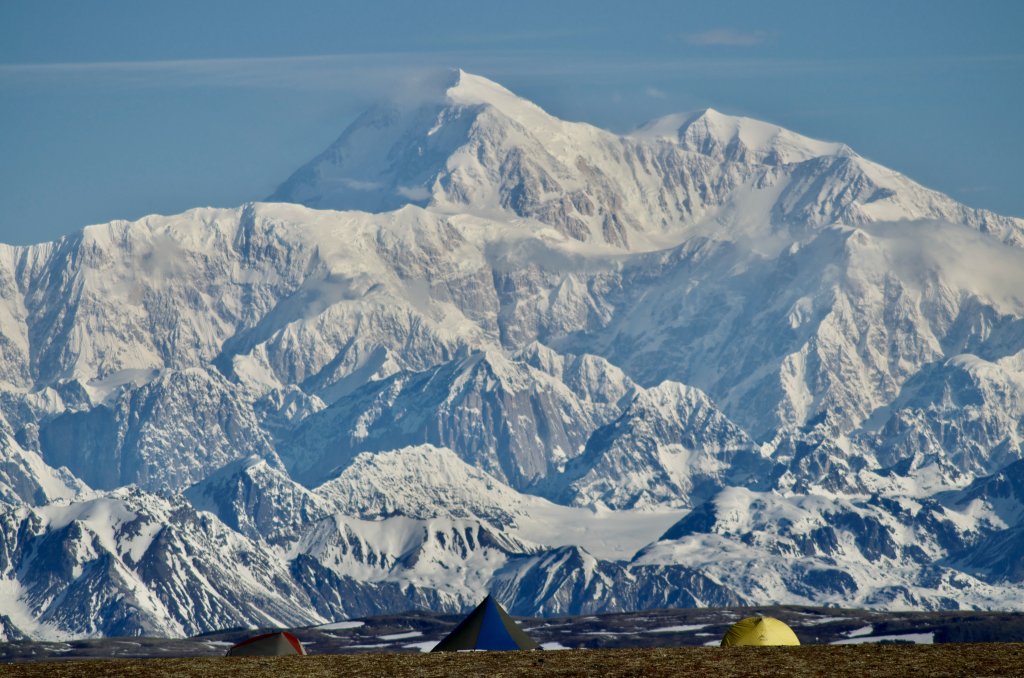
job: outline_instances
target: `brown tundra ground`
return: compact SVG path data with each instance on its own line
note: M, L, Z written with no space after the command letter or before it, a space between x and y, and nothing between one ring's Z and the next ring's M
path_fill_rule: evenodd
M1024 643L941 644L937 645L885 645L807 646L784 648L708 648L704 647L425 654L360 654L270 658L195 657L171 659L136 659L52 661L0 665L0 675L13 677L54 678L121 676L143 677L260 678L301 676L312 678L407 676L443 678L450 676L482 676L500 678L515 676L562 677L726 677L787 676L798 678L816 676L865 678L889 676L968 677L1024 676Z

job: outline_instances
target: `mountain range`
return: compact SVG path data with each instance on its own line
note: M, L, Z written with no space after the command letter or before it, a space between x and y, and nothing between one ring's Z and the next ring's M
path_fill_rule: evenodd
M967 207L837 143L814 140L768 123L709 110L663 117L624 135L561 120L485 78L457 71L423 101L373 107L263 202L94 225L54 242L0 249L0 630L8 639L125 635L186 636L230 627L307 625L414 608L459 613L492 591L514 615L568 615L667 607L799 604L921 609L1019 609L1024 598L1024 220Z

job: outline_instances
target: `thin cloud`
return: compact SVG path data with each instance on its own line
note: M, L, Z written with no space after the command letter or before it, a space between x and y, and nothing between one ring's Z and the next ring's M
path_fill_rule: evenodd
M42 79L86 76L147 85L202 85L281 88L288 89L373 87L376 83L392 81L397 78L422 76L425 72L438 70L444 63L456 63L450 54L435 54L427 58L406 53L359 53L328 55L144 61L11 64L0 64L0 78Z
M852 65L813 60L718 59L694 58L652 61L645 59L567 58L563 55L540 52L478 55L448 51L444 52L393 52L334 54L307 56L259 57L141 61L46 63L0 63L0 83L73 81L80 82L87 78L92 82L155 88L204 86L288 90L338 90L360 95L401 92L417 88L417 82L435 79L437 73L459 66L494 79L522 77L557 79L569 77L626 76L641 72L674 74L697 73L739 77L810 70L848 69Z
M688 34L684 37L689 44L699 46L753 46L765 42L768 37L768 33L764 31L743 32L727 28L720 28L698 33Z
M659 60L611 58L603 56L567 58L564 54L535 51L528 53L500 53L483 55L453 51L435 52L377 52L297 56L113 62L38 63L0 63L0 89L7 84L59 81L90 82L147 87L180 87L203 86L297 90L309 89L343 91L361 99L401 93L410 98L456 66L499 80L529 77L532 83L544 78L551 82L568 77L632 77L639 73L668 76L709 75L728 78L789 77L800 74L820 74L902 69L911 72L944 64L979 63L1018 63L1024 61L1024 54L904 58L806 59L730 57L683 57ZM734 31L712 31L687 38L703 45L719 44L750 45L751 34L739 43ZM657 87L646 91L647 96L658 98ZM723 32L730 36L731 43L722 43ZM718 43L711 42L711 34L717 34Z
M645 89L645 94L649 97L659 99L663 99L667 97L667 95L664 91L652 86L650 86Z

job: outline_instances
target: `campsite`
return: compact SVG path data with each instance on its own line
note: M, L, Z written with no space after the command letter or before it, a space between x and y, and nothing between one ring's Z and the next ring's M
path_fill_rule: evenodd
M517 652L428 652L472 615L440 615L423 612L378 616L292 630L309 656L275 657L224 657L229 648L258 632L249 630L225 631L187 639L111 638L48 643L21 641L0 646L0 662L18 662L1 667L4 676L202 676L206 675L259 677L285 675L324 676L423 675L563 676L704 675L711 670L715 676L822 675L822 666L829 667L827 675L876 676L928 672L933 676L1020 675L1024 657L1024 614L983 612L899 612L786 606L757 608L667 609L628 613L547 618L516 618L519 627L546 650ZM716 647L734 623L757 613L782 620L801 639L801 647Z

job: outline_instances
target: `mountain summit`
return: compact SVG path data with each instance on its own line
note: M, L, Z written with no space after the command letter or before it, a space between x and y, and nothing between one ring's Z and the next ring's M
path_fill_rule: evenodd
M852 154L851 150L843 144L815 140L795 133L775 125L750 118L729 116L710 108L694 114L673 114L651 121L631 134L633 138L661 140L678 144L690 150L725 161L777 165L801 162L820 157Z
M382 104L368 111L351 124L335 142L281 185L268 200L294 202L320 208L384 211L406 204L427 204L434 196L434 185L453 157L475 140L477 119L485 112L490 116L482 125L497 130L508 124L555 128L561 123L542 111L539 107L485 78L457 70L444 79L434 95L422 96L423 102L413 106L403 103Z
M552 226L569 238L632 250L660 248L684 238L695 224L756 220L760 225L787 229L907 219L937 219L963 223L1024 244L1021 222L965 207L894 172L862 158L842 144L818 141L762 121L725 115L710 108L697 114L674 114L654 121L623 137L580 123L563 122L490 80L458 70L439 89L439 95L418 106L382 105L361 116L328 148L284 182L268 200L296 202L320 209L357 209L379 213L410 204L506 219L524 216ZM744 210L737 215L735 203L741 195Z

